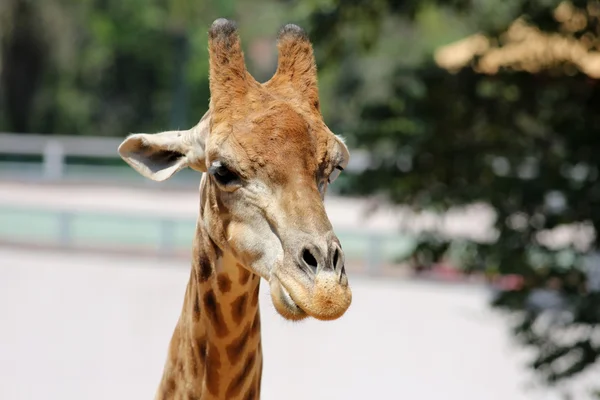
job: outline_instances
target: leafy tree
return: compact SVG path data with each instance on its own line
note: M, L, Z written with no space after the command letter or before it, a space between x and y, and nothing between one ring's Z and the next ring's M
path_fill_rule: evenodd
M307 15L325 67L339 72L334 98L345 98L332 113L334 129L347 134L352 147L367 149L373 156L372 166L346 179L345 193L382 194L389 201L410 205L416 210L442 210L475 203L487 203L497 215L493 228L496 237L491 241L471 241L459 264L464 270L483 271L490 276L515 274L521 277L513 287L499 290L494 305L510 310L521 318L514 333L538 352L532 365L549 384L573 376L594 364L600 354L600 287L597 276L589 274L590 257L598 247L600 222L600 159L596 155L600 148L598 109L600 105L599 71L589 65L586 53L597 58L600 7L597 2L512 1L499 6L499 2L438 2L437 14L463 21L466 28L486 33L488 47L450 71L435 64L433 53L403 56L407 40L398 39L394 50L386 40L395 29L414 43L424 8L421 1L335 1L319 3ZM389 55L377 61L393 65L385 77L386 89L374 94L373 69L356 68L367 55ZM445 254L453 239L428 231L416 251L431 254ZM570 227L570 239L559 243L549 234ZM512 41L507 29L519 38ZM413 259L428 259L416 253ZM536 52L543 45L547 50Z
M5 0L0 5L0 126L4 131L73 134L110 135L120 136L133 131L164 129L168 125L186 126L195 121L208 107L208 68L206 44L206 27L219 15L229 15L235 12L232 0L210 3L185 0L83 0L79 1L51 0L40 2L25 0ZM185 111L192 106L199 114L189 115Z

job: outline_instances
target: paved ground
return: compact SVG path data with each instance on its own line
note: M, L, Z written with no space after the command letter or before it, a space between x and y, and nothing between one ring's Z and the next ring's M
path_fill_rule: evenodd
M350 278L354 293L353 305L345 317L333 322L309 321L295 324L282 320L273 310L266 290L261 293L265 363L262 399L309 399L346 400L351 399L486 400L557 399L553 396L524 392L529 377L519 366L523 358L508 341L505 324L485 307L486 294L482 289L424 283L368 281ZM178 316L188 273L186 263L36 251L26 252L0 247L0 400L151 399L160 376L169 339Z

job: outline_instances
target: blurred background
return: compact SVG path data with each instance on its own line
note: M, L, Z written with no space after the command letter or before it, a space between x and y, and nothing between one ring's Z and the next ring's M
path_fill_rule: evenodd
M118 158L117 147L128 133L187 128L195 124L209 107L207 29L215 18L226 17L237 20L250 72L261 82L272 76L277 62L275 38L280 26L293 21L307 30L316 50L323 117L332 131L346 138L352 157L350 165L331 188L325 202L329 216L344 247L354 298L350 311L340 321L290 324L277 317L264 287L262 298L265 358L263 398L361 399L370 396L393 399L600 399L600 256L597 252L600 221L600 1L513 0L43 0L1 0L0 5L0 399L114 399L151 398L159 381L170 337L179 314L189 270L190 249L198 207L199 175L190 169L159 185L141 177Z

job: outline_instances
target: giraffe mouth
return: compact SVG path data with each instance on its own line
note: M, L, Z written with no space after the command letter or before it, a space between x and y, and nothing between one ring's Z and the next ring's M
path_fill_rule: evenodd
M285 318L291 320L300 320L309 316L298 304L293 298L289 291L282 283L279 279L272 279L270 283L271 296L274 305L279 314Z
M345 279L341 283L339 275L333 271L323 271L317 274L313 282L308 282L298 279L286 274L279 275L275 273L271 275L270 286L272 301L278 313L287 319L294 320L304 319L309 316L321 320L333 320L342 316L350 306L352 299L352 293Z
M289 292L283 285L281 285L282 291L283 296L282 296L285 301L290 307L298 309L299 311L303 311L298 304L294 301Z

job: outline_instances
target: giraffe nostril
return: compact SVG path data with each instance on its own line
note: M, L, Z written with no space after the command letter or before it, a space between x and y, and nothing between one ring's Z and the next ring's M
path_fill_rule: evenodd
M334 250L333 261L333 268L335 269L337 265L339 258L339 250L336 246L335 252Z
M329 252L330 256L329 260L330 264L330 268L339 273L343 274L342 270L344 266L344 255L340 245L334 242L331 246Z
M306 265L310 267L313 271L315 273L318 267L318 263L316 259L309 249L304 249L302 253L302 259Z

